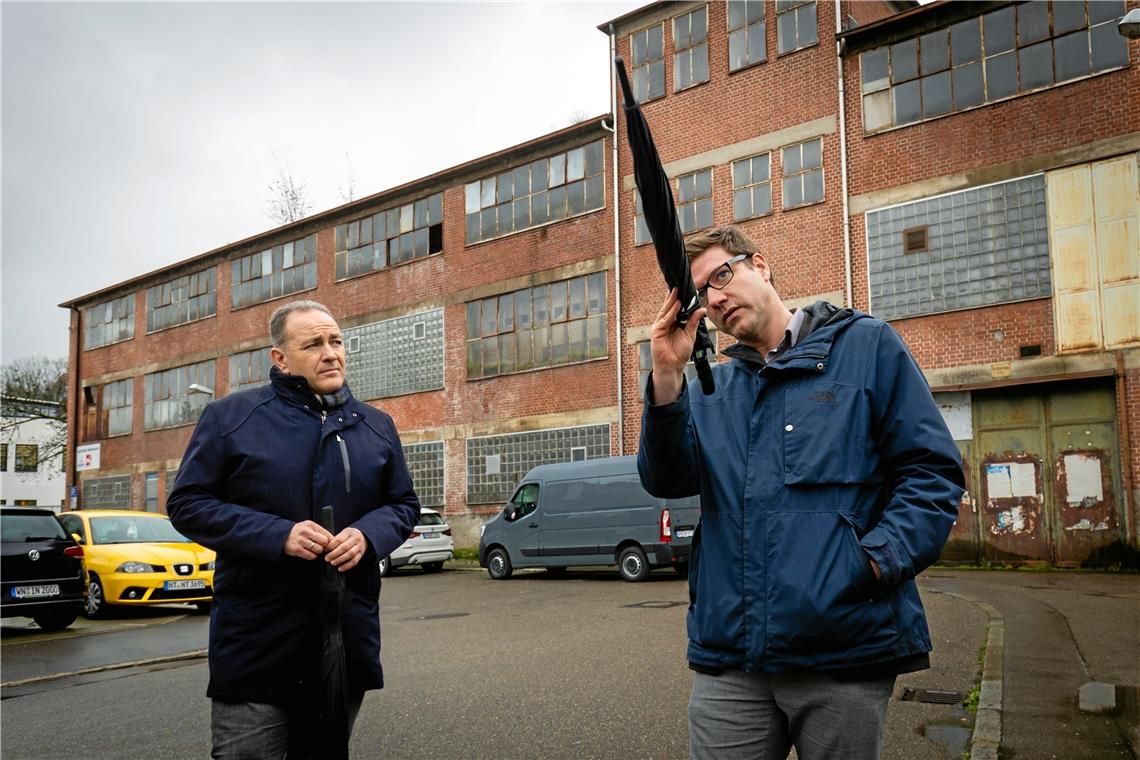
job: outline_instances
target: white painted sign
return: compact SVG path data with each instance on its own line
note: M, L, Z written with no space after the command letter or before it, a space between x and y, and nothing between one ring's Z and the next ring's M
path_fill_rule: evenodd
M968 391L961 392L940 392L932 394L954 440L972 440L973 436L972 425L972 410L971 397Z
M1095 504L1104 501L1101 461L1098 457L1085 454L1068 454L1063 457L1067 486L1067 503L1072 506L1088 502Z
M97 470L100 468L100 461L101 443L95 443L78 446L75 451L76 471Z

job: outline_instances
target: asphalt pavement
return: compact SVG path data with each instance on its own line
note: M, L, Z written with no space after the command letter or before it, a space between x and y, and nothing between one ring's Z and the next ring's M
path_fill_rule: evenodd
M1135 699L1140 682L1140 575L1059 571L978 571L932 568L919 581L934 643L931 670L899 676L889 713L884 760L1004 759L1137 758L1140 741ZM78 621L71 631L55 634L36 633L31 621L4 620L0 657L0 697L6 700L35 692L60 679L158 663L203 660L207 617L175 612L135 615L105 623ZM553 629L546 640L512 640L511 621L523 621L540 602L527 600L531 584L489 581L473 563L453 562L449 572L410 579L417 587L459 587L472 604L504 606L500 627L488 626L487 641L501 640L501 647L472 654L466 667L454 651L434 676L470 686L470 668L485 668L490 683L474 688L479 701L501 693L503 703L489 702L470 716L473 720L502 711L494 721L473 726L473 745L497 746L492 732L512 732L509 677L543 680L541 648L577 641L585 658L590 648L605 645L606 635L594 622L549 617ZM400 575L385 582L382 618L405 625L410 639L400 640L400 628L389 625L385 643L398 651L413 649L428 624L443 616L418 594L414 609L401 599ZM683 607L669 608L664 630L643 645L670 650L658 654L673 659L683 647ZM573 574L564 583L540 583L539 594L624 594L633 584L591 583L580 589ZM675 679L658 685L675 704L670 722L684 721L681 706L689 684ZM663 584L651 582L642 593L665 600L684 596L680 579ZM356 736L368 746L393 741L387 728L414 734L411 723L401 720L398 725ZM545 757L608 756L603 753L561 751L553 741L543 745ZM537 703L517 706L526 720L560 721L561 716L536 716ZM396 667L389 702L408 680ZM976 713L961 704L980 683ZM419 748L419 757L437 757L413 739L399 743ZM585 715L592 709L588 701L569 706ZM441 626L464 626L460 618L437 621ZM633 661L628 678L645 678ZM439 756L463 757L452 748ZM1085 688L1085 711L1078 694ZM517 661L506 668L491 663ZM557 607L543 607L548 618ZM672 742L672 753L684 745Z

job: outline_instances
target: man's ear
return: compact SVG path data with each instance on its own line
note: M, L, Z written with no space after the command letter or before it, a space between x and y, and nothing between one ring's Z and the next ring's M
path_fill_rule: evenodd
M286 358L283 352L276 347L271 347L271 359L276 367L282 372L289 375Z
M752 255L752 262L754 267L760 272L762 277L765 282L769 282L771 277L771 272L764 257L761 253L757 252Z

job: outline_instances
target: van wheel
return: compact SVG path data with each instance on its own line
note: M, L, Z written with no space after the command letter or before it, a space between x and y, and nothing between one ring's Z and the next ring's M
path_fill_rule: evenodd
M644 551L637 545L627 547L621 551L618 560L619 571L624 580L634 582L643 580L648 576L649 568Z
M499 547L495 547L487 556L486 563L489 576L493 579L497 580L501 580L509 578L513 571L509 556L505 550Z

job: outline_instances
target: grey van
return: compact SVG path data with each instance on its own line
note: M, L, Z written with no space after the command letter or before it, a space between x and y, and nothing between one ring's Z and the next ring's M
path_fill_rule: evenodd
M563 571L569 566L616 565L625 581L642 581L653 568L672 567L686 574L692 537L699 517L699 498L668 500L653 497L641 488L634 456L627 456L536 466L519 483L513 496L500 513L482 526L478 560L493 579L508 579L515 568L542 567L553 573Z

